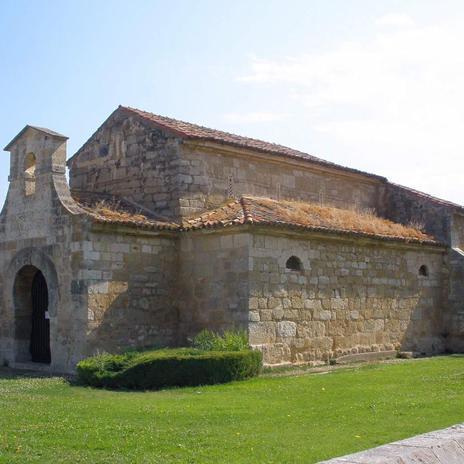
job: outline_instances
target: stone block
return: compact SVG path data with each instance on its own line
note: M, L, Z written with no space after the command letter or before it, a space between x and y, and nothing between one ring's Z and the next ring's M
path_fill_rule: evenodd
M249 341L251 345L256 345L274 343L276 338L276 323L268 321L266 322L249 322Z
M278 336L283 338L294 337L296 336L297 329L297 325L295 322L289 321L281 321L277 323L277 334Z

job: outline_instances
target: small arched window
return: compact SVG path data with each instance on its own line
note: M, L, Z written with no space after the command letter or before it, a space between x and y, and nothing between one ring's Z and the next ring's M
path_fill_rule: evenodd
M286 268L287 270L296 271L302 271L303 269L302 263L300 259L299 258L295 256L291 256L286 262Z
M24 166L25 193L26 196L33 195L35 192L35 182L36 178L35 174L36 166L36 156L32 153L26 155Z
M421 265L418 272L419 276L427 277L429 274L429 273L428 269L426 265Z

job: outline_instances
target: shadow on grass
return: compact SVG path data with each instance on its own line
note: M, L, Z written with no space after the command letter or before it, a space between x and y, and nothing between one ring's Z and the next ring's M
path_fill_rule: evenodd
M26 369L16 369L8 367L0 367L0 379L9 379L14 380L18 379L39 378L47 379L54 378L61 378L67 381L71 385L78 385L78 381L77 376L72 374L56 373L51 373L45 372Z

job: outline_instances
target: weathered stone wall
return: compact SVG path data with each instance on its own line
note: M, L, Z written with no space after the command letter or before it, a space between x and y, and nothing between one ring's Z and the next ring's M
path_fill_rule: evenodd
M420 194L409 189L393 184L387 184L385 200L379 207L379 214L395 222L414 225L418 226L444 243L451 244L451 227L453 208L443 202L432 199L426 195Z
M452 215L451 230L451 247L456 248L460 248L458 249L464 250L464 215L457 214Z
M447 347L450 351L461 352L464 350L464 216L457 214L452 215L451 230L451 247L449 250L449 304L445 316L445 332L447 336Z
M65 173L66 142L56 138L29 128L11 150L10 184L7 199L0 217L0 362L14 365L18 362L27 362L29 354L29 333L18 334L16 328L20 316L28 321L31 317L31 308L21 308L28 301L22 301L14 282L23 268L42 271L47 282L49 297L50 331L50 343L52 355L51 369L60 372L73 370L76 362L81 359L84 350L87 316L81 298L70 291L73 283L73 266L69 252L74 233L80 226L73 212L64 205L69 202ZM35 170L25 173L27 167L26 160L32 152L36 156ZM30 286L23 291L30 292ZM30 190L31 182L34 188Z
M184 180L180 194L180 206L182 215L188 215L218 205L231 196L236 197L246 194L278 199L301 200L346 208L377 209L383 190L383 184L377 180L366 177L323 171L305 162L296 163L289 160L277 160L273 156L257 158L231 151L226 154L217 150L206 151L202 148L189 148L184 145L182 155L183 162L179 167Z
M448 307L445 313L445 330L447 345L447 349L453 352L464 352L464 251L458 248L453 248L449 250L449 302Z
M179 280L181 284L179 309L180 319L180 339L184 341L205 328L218 331L231 328L246 329L248 320L248 257L250 242L250 234L238 232L225 234L210 233L206 231L185 234L181 236L180 252L181 258Z
M97 131L84 146L77 157L73 158L70 163L70 188L87 191L108 193L121 196L136 202L160 215L169 218L178 217L179 207L177 189L183 178L179 174L179 166L182 162L179 157L179 139L169 133L154 129L139 119L122 114L116 111Z
M87 354L92 354L99 351L117 352L132 347L165 346L175 344L177 340L178 316L176 296L178 258L175 238L168 235L136 232L122 228L94 225L93 230L84 241L72 243L72 252L81 263L78 275L78 284L85 294L88 309Z
M464 349L464 255L459 250L464 244L464 219L449 205L369 176L340 172L307 163L281 159L239 149L181 139L117 110L89 141L71 164L71 186L76 189L116 194L168 218L175 219L214 207L228 198L244 194L315 202L347 208L373 209L396 222L424 224L426 230L455 249L395 243L378 240L352 239L246 226L228 229L181 232L149 232L125 227L92 223L70 196L65 177L65 140L29 128L13 146L8 198L0 218L0 360L13 364L27 357L27 334L17 338L17 316L27 318L27 313L19 311L14 279L25 265L42 271L49 286L52 371L73 371L76 361L99 350L119 351L128 347L180 344L202 329L248 328L251 343L263 349L266 362L315 362L348 354L397 349L428 353ZM285 264L290 255L298 257L304 266L302 271L287 270ZM421 264L427 267L426 275L418 275Z
M254 234L250 254L250 342L263 350L266 361L270 363L326 360L348 354L398 349L422 353L436 353L444 350L441 315L446 306L447 280L444 250L386 244L382 242L343 241L318 238L296 239ZM286 261L291 256L299 257L303 266L303 272L286 270ZM427 265L428 276L418 276L420 265Z
M262 155L258 158L237 150L211 149L184 142L178 137L166 131L155 129L141 119L116 110L90 139L70 162L70 187L76 189L120 195L164 216L172 219L196 213L219 205L228 198L248 194L280 199L295 199L348 208L377 209L383 196L384 184L379 179L320 167L279 157Z

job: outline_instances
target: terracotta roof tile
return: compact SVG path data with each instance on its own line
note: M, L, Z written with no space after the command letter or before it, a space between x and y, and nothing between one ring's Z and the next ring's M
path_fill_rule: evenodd
M140 117L153 124L187 139L195 139L220 143L259 151L287 157L309 161L313 163L364 175L382 180L386 180L384 177L336 164L306 153L284 146L252 138L242 136L182 121L133 108L120 106L121 110Z
M194 217L186 218L179 224L161 218L142 210L126 199L109 194L77 191L72 191L73 198L86 213L96 222L123 225L139 228L156 230L187 231L212 228L223 228L240 225L256 225L306 230L339 234L345 234L383 239L421 243L433 245L441 245L434 238L413 227L401 225L376 216L372 213L349 210L295 201L279 201L274 199L246 196L228 202L222 206Z
M238 200L233 200L221 207L203 214L198 217L185 220L182 225L182 230L225 227L241 224L248 224L284 227L345 234L393 240L432 244L439 244L434 238L413 227L401 225L376 216L372 213L349 210L294 201L279 201L267 198L245 196Z

